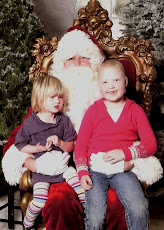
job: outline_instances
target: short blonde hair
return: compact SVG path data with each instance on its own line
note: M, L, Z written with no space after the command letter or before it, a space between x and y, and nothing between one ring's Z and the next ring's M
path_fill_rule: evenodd
M126 79L127 77L125 71L125 69L122 63L114 59L110 59L105 61L98 67L98 76L99 78L99 74L103 69L110 68L115 68L119 69L120 73L121 71L123 75Z
M43 108L45 100L48 96L53 95L63 95L64 97L64 107L62 111L63 112L64 112L66 103L65 94L63 86L60 80L57 78L50 75L45 75L47 76L41 76L36 79L33 84L31 99L31 105L34 112L40 112Z

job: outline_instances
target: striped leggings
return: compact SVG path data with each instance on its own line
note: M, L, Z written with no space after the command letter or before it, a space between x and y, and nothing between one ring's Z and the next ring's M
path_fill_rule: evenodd
M48 198L48 193L50 185L50 183L43 182L39 182L35 184L34 183L33 190L33 200L29 203L24 220L24 225L26 228L29 227L33 226L36 219L38 215L39 215L43 208Z
M33 200L30 202L26 211L26 214L24 218L24 225L26 228L29 227L33 226L38 215L39 215L43 208L48 198L48 194L50 185L50 183L43 182L39 182L33 185ZM63 176L68 184L74 189L78 196L79 200L83 207L85 207L85 192L81 186L78 177L76 170L74 168L70 167L64 172Z

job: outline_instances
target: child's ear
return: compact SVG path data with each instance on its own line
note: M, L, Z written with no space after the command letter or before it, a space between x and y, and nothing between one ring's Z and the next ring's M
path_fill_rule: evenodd
M125 85L127 88L128 84L128 79L129 78L125 77Z

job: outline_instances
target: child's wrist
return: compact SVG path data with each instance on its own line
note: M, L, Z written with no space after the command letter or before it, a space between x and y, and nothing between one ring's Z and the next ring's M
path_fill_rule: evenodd
M60 139L58 139L58 143L55 145L60 148L61 148L61 147L63 143L64 142Z

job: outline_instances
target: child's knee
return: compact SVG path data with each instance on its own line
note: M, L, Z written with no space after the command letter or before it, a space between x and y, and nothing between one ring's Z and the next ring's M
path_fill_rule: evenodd
M136 218L138 219L147 218L148 214L148 203L146 199L145 202L136 203L136 204L131 207L131 214L132 212L135 217Z
M105 224L105 217L106 219L105 215L101 215L99 212L99 215L95 215L94 213L92 214L87 218L86 219L85 221L86 229L94 229L96 230L103 229Z
M86 229L103 229L105 223L106 215L106 208L103 208L105 207L95 209L95 208L91 210L92 209L88 209L88 206L85 211L86 215L85 221L86 227L87 225Z

